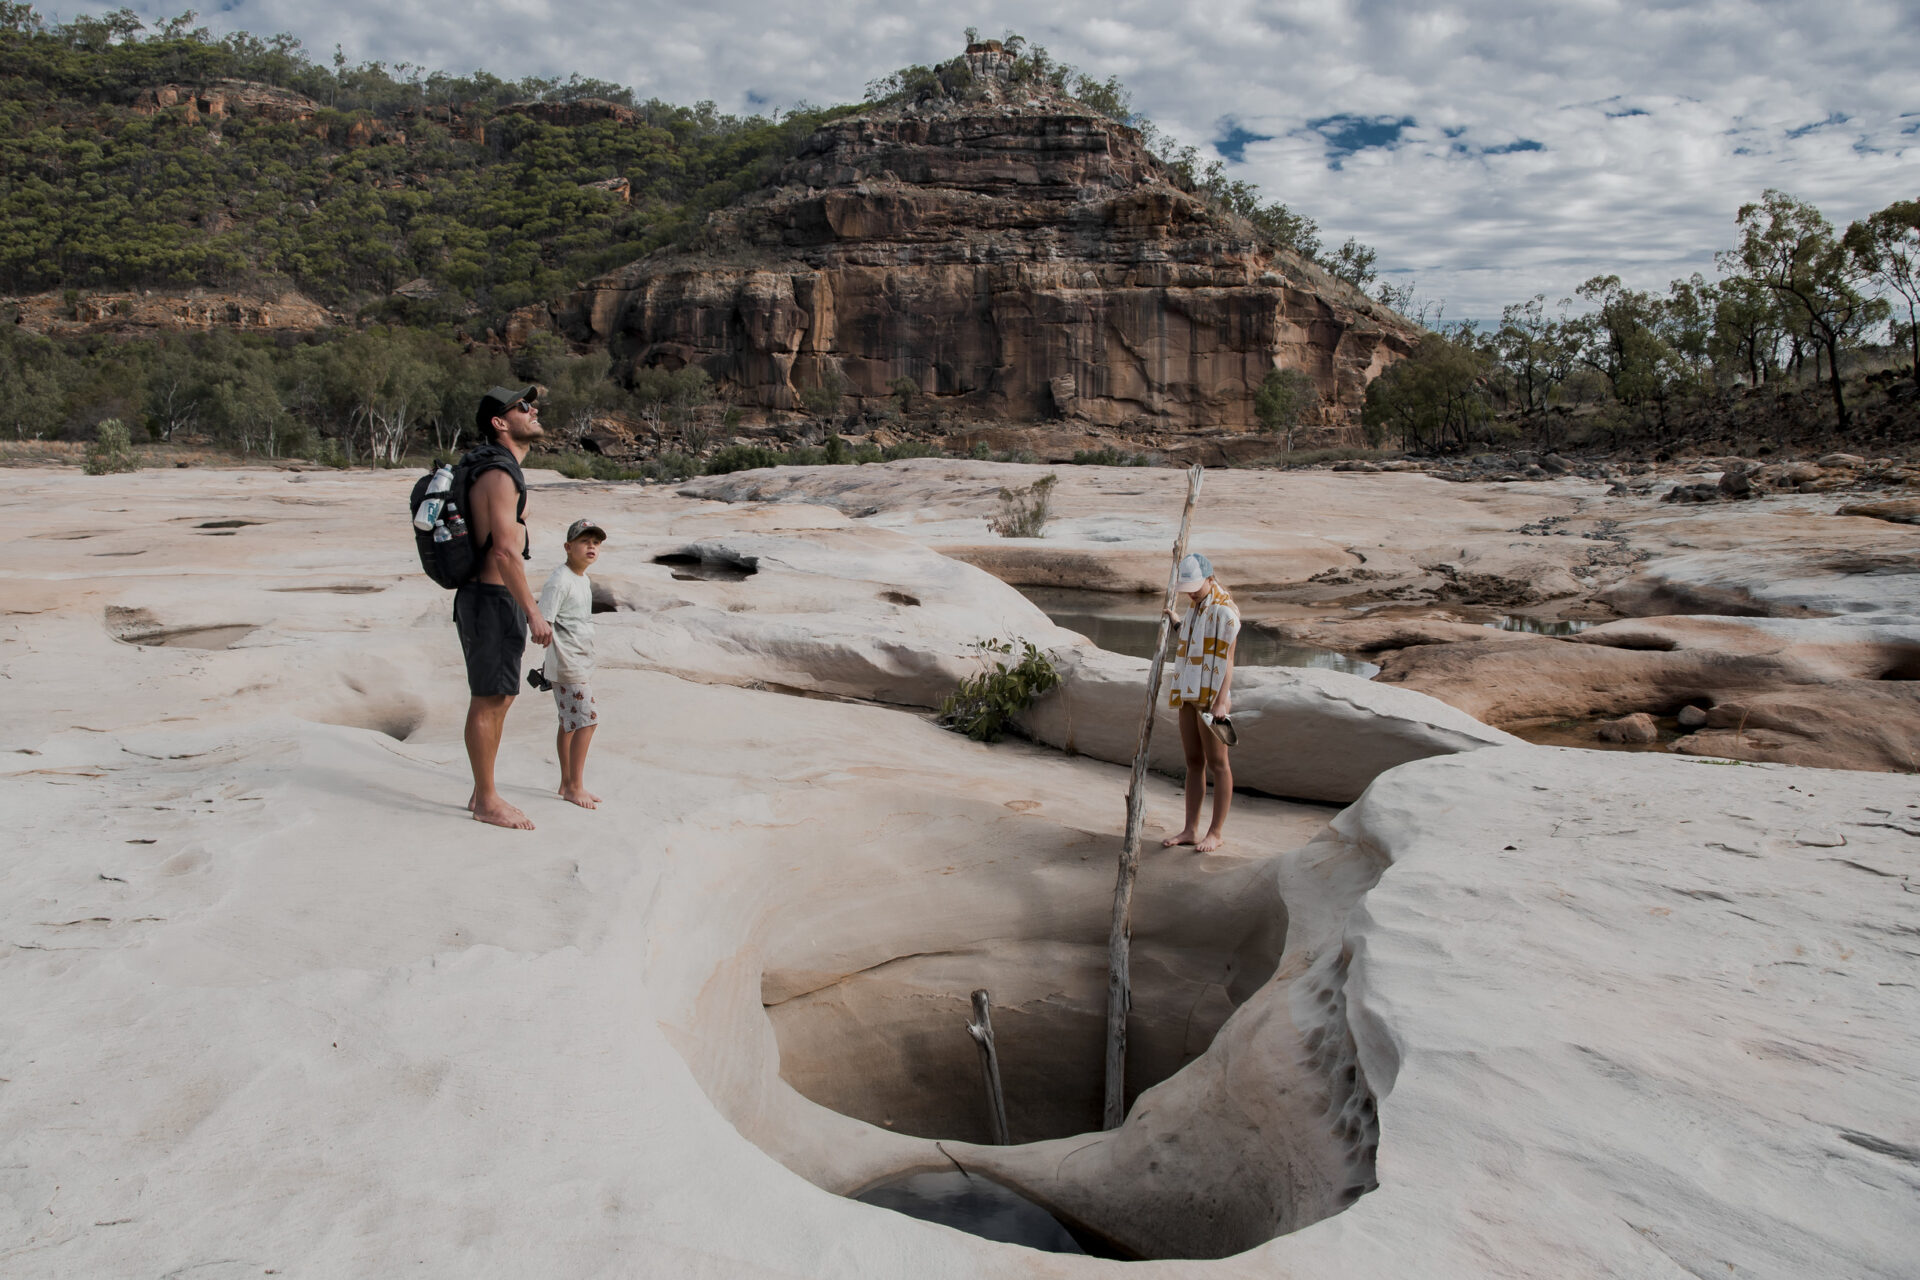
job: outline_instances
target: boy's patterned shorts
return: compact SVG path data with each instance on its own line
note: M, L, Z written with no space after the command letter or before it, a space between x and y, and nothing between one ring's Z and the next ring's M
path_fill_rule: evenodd
M552 687L552 692L558 711L559 727L562 732L571 732L597 725L597 713L590 685L586 683L568 684L555 683Z

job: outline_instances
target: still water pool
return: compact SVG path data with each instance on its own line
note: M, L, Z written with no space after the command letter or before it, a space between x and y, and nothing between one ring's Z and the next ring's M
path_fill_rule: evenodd
M1086 636L1098 647L1133 657L1152 658L1158 637L1157 599L1151 596L1107 593L1067 588L1023 587L1018 589L1059 625ZM1256 628L1245 627L1236 643L1236 665L1302 667L1328 669L1370 678L1381 670L1377 665L1353 659L1332 650L1283 642Z

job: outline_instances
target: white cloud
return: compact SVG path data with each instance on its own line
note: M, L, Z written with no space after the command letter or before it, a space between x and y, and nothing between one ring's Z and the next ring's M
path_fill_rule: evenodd
M965 25L996 36L1010 23L1095 77L1121 76L1138 107L1169 133L1205 148L1227 118L1270 141L1248 143L1233 173L1319 221L1330 243L1352 235L1379 248L1381 266L1409 273L1454 316L1486 316L1537 291L1559 298L1588 276L1615 271L1640 288L1711 267L1712 252L1731 244L1735 209L1773 186L1814 201L1837 223L1918 195L1920 80L1911 74L1920 43L1906 0L1568 0L1564 3L1464 0L1414 6L1382 0L1219 0L1196 6L1156 0L1062 0L1038 20L1012 7L913 0L793 8L755 0L684 4L486 0L394 6L384 0L339 0L324 8L288 0L232 0L201 19L219 30L292 31L319 58L340 43L348 57L506 75L583 73L680 103L712 98L724 110L854 100L870 80L908 62L931 62L957 52ZM1357 150L1330 169L1326 138L1306 122L1339 116L1413 118L1391 146ZM135 11L155 21L179 6L136 0ZM1531 141L1539 150L1490 151Z

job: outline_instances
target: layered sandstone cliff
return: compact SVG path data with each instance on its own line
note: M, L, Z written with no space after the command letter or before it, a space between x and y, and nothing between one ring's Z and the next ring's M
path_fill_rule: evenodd
M989 59L979 59L970 95L883 106L822 127L764 190L712 215L697 243L664 250L581 286L553 318L576 341L608 345L620 368L703 366L739 405L796 409L814 388L841 389L854 405L897 395L901 381L961 412L1021 420L1068 418L1094 425L1165 431L1254 427L1253 394L1271 368L1304 370L1320 394L1306 421L1335 437L1353 432L1367 381L1412 347L1414 327L1305 259L1265 244L1251 226L1177 186L1135 132L1060 94L1009 84Z

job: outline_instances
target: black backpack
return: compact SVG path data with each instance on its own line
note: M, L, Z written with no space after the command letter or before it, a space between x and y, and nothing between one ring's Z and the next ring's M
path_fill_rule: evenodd
M516 518L523 524L526 490L523 473L510 452L496 444L486 444L469 451L454 465L450 488L440 496L444 501L432 528L424 530L414 527L416 546L424 572L432 581L446 589L456 589L471 580L488 548L475 546L467 516L472 481L490 469L506 470L517 488ZM436 468L432 468L415 483L410 493L408 513L411 521L429 496L427 490ZM523 558L530 558L530 547L523 546Z

